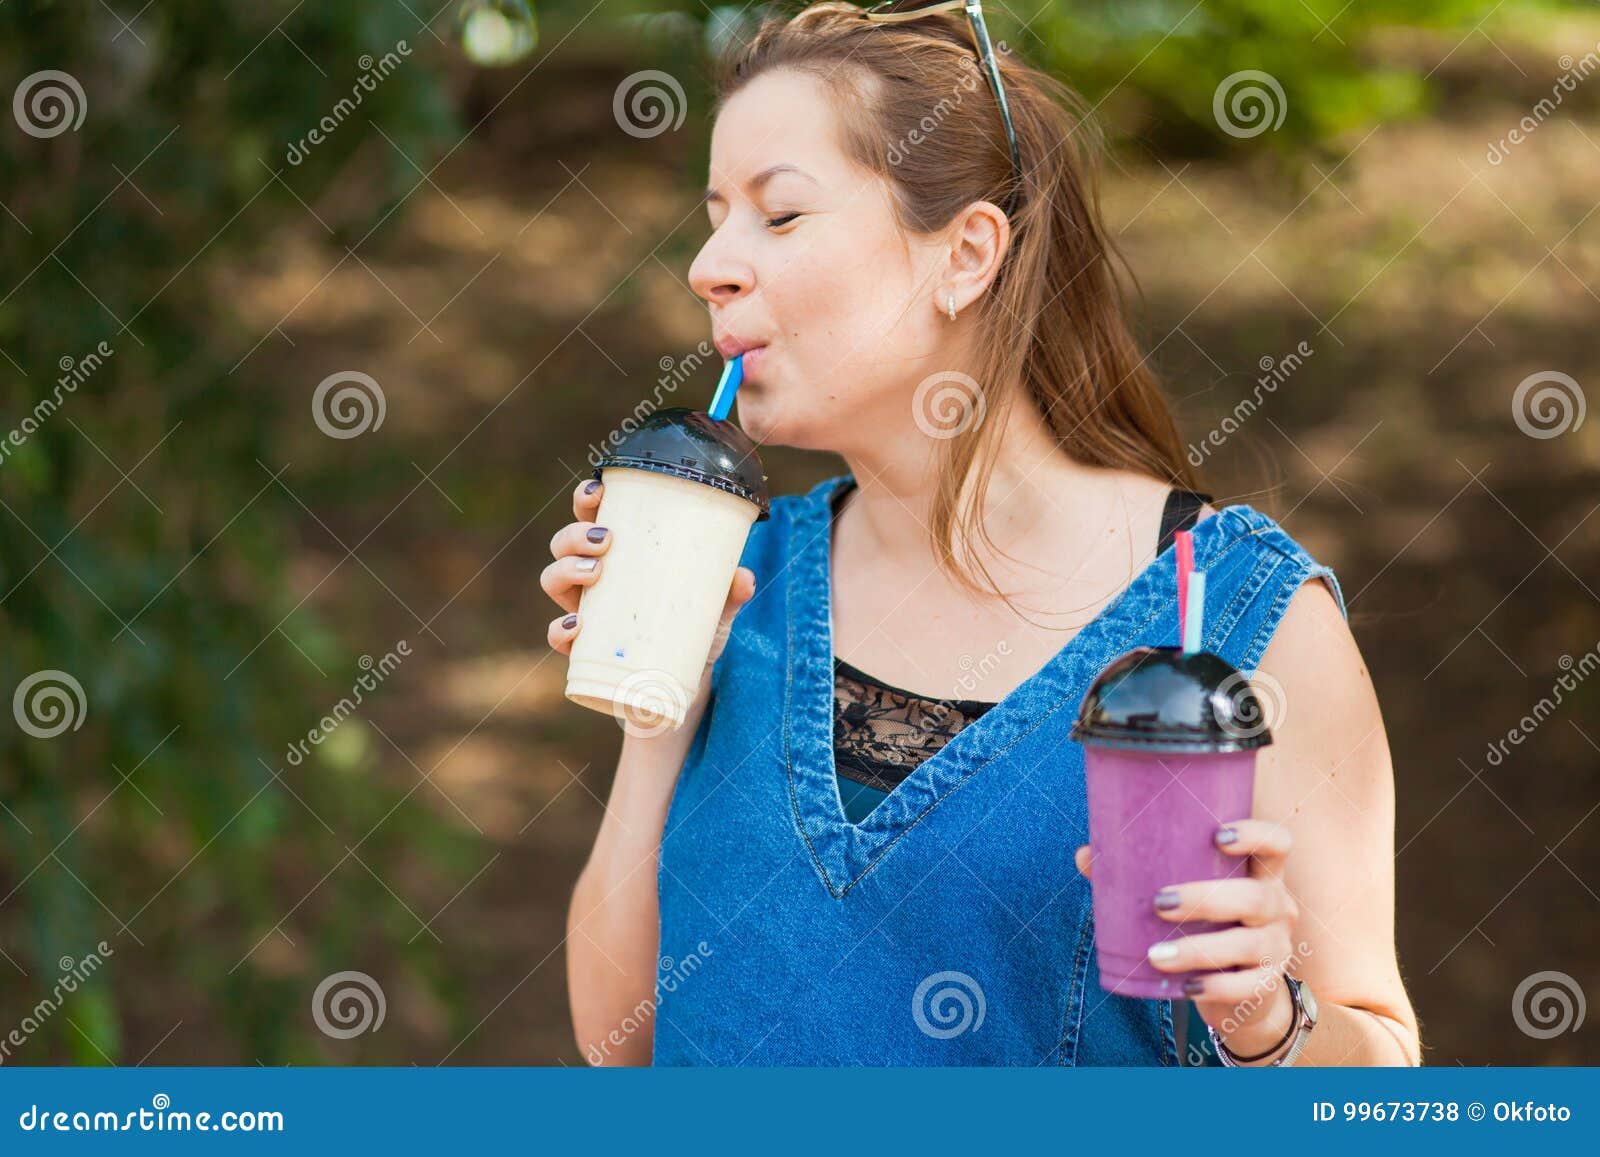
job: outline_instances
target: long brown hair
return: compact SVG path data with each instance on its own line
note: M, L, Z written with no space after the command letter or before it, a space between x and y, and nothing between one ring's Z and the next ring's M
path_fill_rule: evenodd
M783 67L815 76L828 88L848 157L890 184L898 223L909 235L936 233L974 200L1012 207L1010 245L991 288L974 306L979 312L974 372L989 419L943 441L930 527L938 565L968 589L1005 596L975 552L970 552L990 589L979 587L961 567L951 543L980 540L998 553L981 515L1012 394L984 384L1019 382L1066 454L1082 464L1141 472L1188 489L1200 489L1200 479L1186 456L1166 397L1129 331L1112 260L1120 258L1100 222L1096 185L1101 138L1074 91L995 44L1025 175L1019 188L1000 112L981 73L965 16L941 13L905 22L871 23L855 5L828 0L793 14L768 17L751 38L724 54L716 84L718 110L745 84L766 72ZM969 500L960 505L968 474L974 473Z

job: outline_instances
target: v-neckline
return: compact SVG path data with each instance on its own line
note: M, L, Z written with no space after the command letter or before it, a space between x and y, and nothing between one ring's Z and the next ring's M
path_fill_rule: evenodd
M791 801L798 826L829 892L840 899L905 835L973 775L1064 709L1074 713L1089 680L1117 655L1137 644L1135 637L1165 612L1172 622L1158 633L1177 642L1175 581L1160 581L1175 574L1176 544L1167 546L1060 648L1044 664L922 762L857 824L847 820L838 790L833 740L834 714L832 602L833 501L843 487L857 484L848 472L817 484L797 511L788 581L788 642L783 731ZM1192 527L1197 567L1210 553L1203 547L1227 509Z

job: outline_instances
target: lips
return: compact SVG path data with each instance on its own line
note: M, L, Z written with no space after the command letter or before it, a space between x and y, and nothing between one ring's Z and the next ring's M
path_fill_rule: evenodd
M715 348L726 359L730 360L740 354L764 347L767 343L759 340L742 338L735 335L725 335L715 340Z

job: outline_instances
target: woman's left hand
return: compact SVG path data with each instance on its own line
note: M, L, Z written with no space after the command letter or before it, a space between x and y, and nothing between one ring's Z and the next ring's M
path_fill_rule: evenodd
M1282 881L1282 869L1291 847L1291 833L1281 824L1244 818L1226 825L1217 831L1217 846L1229 855L1250 856L1250 876L1170 883L1151 900L1159 917L1173 923L1196 920L1241 924L1236 928L1182 937L1151 946L1165 955L1150 955L1151 964L1167 973L1205 970L1185 982L1184 991L1195 1003L1199 1013L1236 1053L1248 1055L1268 1049L1285 1034L1292 1018L1292 999L1281 976L1294 954L1293 929L1299 914L1299 906ZM1084 845L1075 852L1076 865L1086 878L1091 876L1091 845Z

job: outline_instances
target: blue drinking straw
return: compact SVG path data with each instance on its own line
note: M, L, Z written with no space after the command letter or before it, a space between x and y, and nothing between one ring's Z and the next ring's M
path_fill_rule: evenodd
M726 362L721 379L716 388L709 410L709 416L716 420L725 420L732 407L736 392L743 379L743 352Z
M1187 605L1184 618L1182 649L1184 653L1194 653L1200 649L1203 632L1203 619L1205 580L1205 571L1194 571L1189 575L1187 585Z

